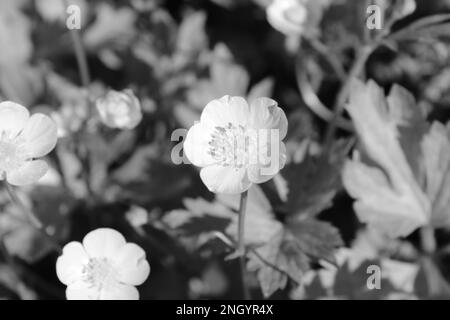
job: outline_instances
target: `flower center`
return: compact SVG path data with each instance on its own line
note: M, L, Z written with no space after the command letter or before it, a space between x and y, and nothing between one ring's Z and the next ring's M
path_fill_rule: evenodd
M117 101L117 105L116 103L113 109L113 113L118 116L124 116L128 114L129 110L128 106L125 101L119 100L121 101Z
M105 258L90 258L87 264L85 264L82 271L83 275L83 280L89 283L90 286L98 289L99 290L111 288L115 284L117 283L116 277L117 273L112 263L109 259Z
M252 137L248 134L247 129L241 125L236 126L228 122L228 125L224 127L216 126L209 142L209 147L208 154L221 165L226 167L229 166L237 168L242 168L248 165L252 148L250 147L253 142Z
M3 132L0 136L0 176L4 177L5 173L15 170L22 166L26 160L26 154L18 138L9 138L6 133Z

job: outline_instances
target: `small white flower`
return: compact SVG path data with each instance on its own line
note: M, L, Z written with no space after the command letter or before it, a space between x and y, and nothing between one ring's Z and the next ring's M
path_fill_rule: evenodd
M266 9L266 14L268 22L277 30L287 36L298 36L306 33L310 34L316 32L322 18L324 12L331 4L333 0L273 0L270 5Z
M142 119L141 107L139 101L132 91L130 90L117 91L111 90L104 97L97 99L96 106L102 121L105 125L112 128L127 129L132 129L136 127Z
M268 22L277 30L286 35L297 35L302 34L304 30L304 26L307 20L308 13L303 0L275 0L267 7L266 11Z
M8 101L0 103L0 180L6 179L8 183L18 186L34 183L44 176L48 169L47 163L43 160L34 160L48 154L55 147L57 140L57 128L55 122L45 115L38 113L30 117L29 111L21 105Z
M218 193L241 193L249 189L252 183L262 183L269 180L283 168L286 161L286 152L285 145L281 140L286 136L288 123L284 112L273 99L265 98L258 98L249 105L244 98L225 96L220 99L211 101L204 109L201 115L200 122L191 127L187 134L184 144L184 151L188 159L195 165L201 167L200 177L210 191Z
M101 228L90 232L84 237L83 242L70 242L63 248L63 254L57 259L56 270L59 280L67 286L66 293L67 300L139 300L139 294L135 286L140 285L146 280L150 272L150 267L143 249L134 243L127 243L125 239L118 231L107 228Z

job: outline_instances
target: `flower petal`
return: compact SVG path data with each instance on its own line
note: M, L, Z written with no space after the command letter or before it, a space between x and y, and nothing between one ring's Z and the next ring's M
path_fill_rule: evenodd
M263 151L260 155L260 159L262 163L254 164L249 166L248 171L248 177L251 182L259 184L265 182L269 180L273 177L285 166L286 162L286 148L284 143L280 141L279 148L275 154L274 152L274 158L266 156L270 153ZM272 155L272 153L269 154Z
M41 114L33 114L29 119L20 135L25 141L25 146L28 152L30 157L36 158L41 157L49 153L55 147L57 140L57 128L56 124L52 119L45 115Z
M225 126L230 123L234 125L241 125L245 126L248 122L249 113L249 109L248 104L244 98L240 97L233 97L227 95L219 99L216 99L207 104L202 113L200 121L209 124L213 126Z
M0 135L4 131L8 132L15 137L24 127L26 123L29 118L29 111L24 107L20 105L10 101L0 102Z
M287 133L288 123L285 113L282 109L278 107L278 103L274 100L269 98L262 97L256 99L251 103L250 108L250 119L249 126L256 129L275 129L279 130L279 134L280 140L284 139Z
M139 293L137 289L133 286L124 284L116 283L112 285L102 289L100 289L96 286L92 286L89 282L83 281L78 281L69 285L66 290L66 296L67 300L139 300Z
M56 266L56 272L59 279L63 284L68 285L81 279L83 266L89 259L81 243L73 241L64 246L62 255L57 259Z
M137 289L133 286L130 285L117 283L117 284L107 289L104 289L101 291L100 300L139 300L139 293Z
M208 167L203 168L200 172L200 176L202 180L206 186L211 192L220 193L242 193L250 188L251 184L247 176L245 168L237 169L230 167L226 167L218 165L213 165Z
M96 257L102 257L113 258L120 250L126 243L126 241L122 234L117 231L113 229L107 228L100 228L90 232L84 237L83 241L83 245L87 253L91 258Z
M34 160L32 161L27 161L23 166L16 170L7 173L6 178L7 182L13 185L19 186L31 184L36 182L45 175L48 170L48 164L43 160Z
M183 145L183 149L186 156L193 165L201 167L212 165L215 161L209 153L208 154L210 148L209 144L214 128L204 123L199 122L190 128L188 132L185 140Z
M66 300L97 300L101 299L101 293L98 287L92 286L90 282L80 280L75 282L74 282L69 285L66 290Z
M148 277L150 273L150 267L148 262L146 259L146 254L144 250L136 244L132 243L128 243L124 246L123 246L113 259L115 266L118 270L118 274L117 279L122 282L126 284L135 285L139 285L143 283Z

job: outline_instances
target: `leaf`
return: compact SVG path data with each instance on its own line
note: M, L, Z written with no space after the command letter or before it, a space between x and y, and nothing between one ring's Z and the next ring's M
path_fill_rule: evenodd
M3 234L5 238L5 244L11 254L15 255L32 264L45 256L54 249L53 245L29 222L27 215L16 206L12 204L8 204L6 208L0 216L0 234ZM19 194L20 197L27 206L38 218L44 224L47 231L57 239L62 239L66 237L68 231L67 226L67 217L73 200L65 190L57 187L37 186L31 190L29 199L23 194Z
M450 287L440 271L435 264L435 262L428 257L422 258L420 263L421 267L418 274L414 285L415 291L420 298L425 299L448 299L450 296Z
M450 22L447 21L450 20L450 14L438 14L436 15L428 16L418 20L414 22L406 27L399 30L395 32L388 37L389 40L403 41L408 40L412 40L417 41L417 39L425 40L429 40L434 38L443 37L448 37L450 28Z
M208 38L205 32L206 15L204 11L199 11L187 15L183 20L181 24L178 32L177 41L177 49L183 54L194 54L199 52L208 45Z
M309 218L301 220L290 219L284 224L277 220L270 203L259 186L253 186L249 191L245 223L245 243L250 249L249 254L248 269L256 272L264 295L268 297L279 289L284 289L290 278L300 283L302 273L310 268L310 263L323 259L333 261L333 249L343 244L338 230L328 223ZM182 236L200 236L216 231L224 232L235 241L237 241L238 219L239 195L224 195L220 194L214 202L209 202L203 199L185 199L184 204L187 210L175 210L165 215L163 219L165 223L179 231Z
M334 256L334 250L338 247L342 246L343 244L339 231L329 223L312 219L307 219L289 223L287 227L297 240L299 248L301 251L313 260L317 261L321 259L327 260L334 264L336 263Z
M247 245L255 247L265 244L270 239L280 230L283 228L282 223L276 219L274 212L269 201L259 186L253 186L249 191L245 221L245 229L244 240ZM237 212L239 207L240 195L226 195L222 194L217 196L217 200ZM231 217L231 223L226 230L228 235L237 241L238 237L238 214L233 214Z
M380 266L381 262L377 260L366 260L355 270L350 269L346 262L341 268L339 268L336 274L334 286L334 295L338 297L343 297L349 299L364 300L383 299L387 298L389 294L395 291L395 289L389 280L382 277L380 282L381 286L381 289L374 289L370 290L367 286L367 281L370 274L367 273L367 268L372 265ZM380 272L383 272L382 268Z
M286 287L288 280L288 275L293 279L300 283L302 272L308 269L308 259L298 249L295 242L292 237L286 234L284 230L281 230L269 240L267 244L259 248L255 249L259 256L254 253L250 253L247 268L252 271L257 271L257 277L261 287L264 297L269 297L275 292Z
M213 57L209 70L211 78L200 80L197 85L188 92L188 99L191 104L201 111L211 100L219 98L225 95L230 95L245 96L250 80L247 71L242 67L234 62L232 54L224 44L217 44L214 50Z
M442 124L438 122L434 122L422 142L422 156L425 174L425 190L432 204L432 215L431 220L433 225L437 227L442 227L450 225L450 215L448 209L450 202L450 138L448 129Z
M326 155L314 156L307 154L302 163L288 165L281 173L287 179L289 191L285 208L289 215L299 215L313 216L321 212L329 206L337 191L340 186L340 177L339 173L342 160L334 162L330 162Z
M31 58L33 51L33 45L31 39L32 24L26 15L22 13L18 7L10 6L0 8L0 46L2 49L0 53L0 66L19 65L23 65Z
M164 215L163 220L167 225L174 229L177 229L183 236L197 236L214 231L219 231L224 232L226 228L231 222L232 217L234 214L228 207L216 202L211 203L201 198L193 199L186 198L183 201L186 210L174 210Z
M399 142L397 124L398 118L392 117L392 105L388 105L381 89L374 82L370 81L366 84L356 80L352 84L350 100L346 108L354 122L356 131L370 163L366 164L356 157L346 162L343 169L342 176L344 185L350 195L355 198L354 209L361 220L393 237L406 236L419 227L427 223L430 215L430 203L416 180Z
M20 64L8 63L10 64L0 65L0 87L5 98L15 101L26 106L34 104L37 98L43 92L43 77L39 68L32 67L27 64Z
M404 88L394 83L387 98L390 116L396 125L399 133L398 137L403 151L414 174L418 181L422 181L422 171L420 157L416 156L421 153L421 146L420 142L427 130L428 126L424 112L416 102L412 94Z
M188 188L191 183L189 172L182 167L167 162L159 157L160 150L155 145L148 145L138 149L128 161L111 173L111 181L116 183L122 188L111 196L122 198L130 198L142 203L159 200L168 199L176 196Z

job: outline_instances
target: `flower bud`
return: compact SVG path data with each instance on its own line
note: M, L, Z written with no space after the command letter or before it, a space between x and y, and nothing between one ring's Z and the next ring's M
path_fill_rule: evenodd
M273 0L271 4L267 7L266 12L268 21L272 26L274 28L280 32L288 36L293 35L301 35L304 31L308 16L308 12L306 7L304 1L300 0Z
M139 101L132 91L130 90L117 91L111 90L104 97L97 99L96 106L102 122L107 126L112 128L127 129L133 129L138 125L142 118L141 107Z

